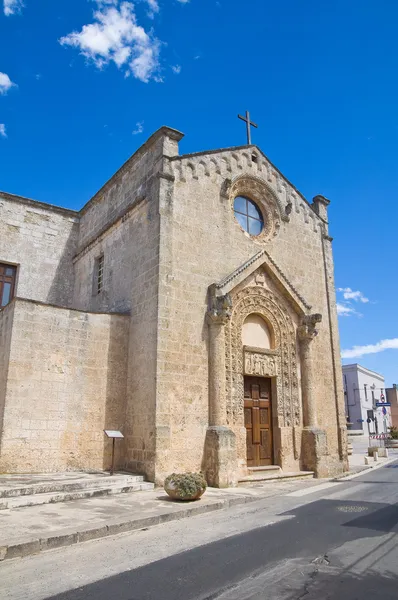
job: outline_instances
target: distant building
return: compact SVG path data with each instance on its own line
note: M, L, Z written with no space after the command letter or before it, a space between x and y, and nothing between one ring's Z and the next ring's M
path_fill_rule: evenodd
M391 425L391 415L389 407L377 407L376 404L387 400L384 376L368 369L358 364L351 364L349 365L343 365L343 379L347 424L350 431L362 431L366 434L388 433L388 429ZM398 417L398 405L397 407L397 419Z
M387 401L391 403L391 410L390 408L391 416L391 421L393 426L398 427L398 384L393 384L393 388L386 388L386 397Z

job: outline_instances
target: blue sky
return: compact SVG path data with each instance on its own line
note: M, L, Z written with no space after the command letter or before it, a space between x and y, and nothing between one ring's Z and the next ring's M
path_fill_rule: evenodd
M146 138L162 124L177 128L187 134L179 148L184 153L245 143L245 126L236 116L248 109L259 126L253 133L253 140L310 201L319 192L331 199L330 216L334 247L336 279L340 309L340 331L344 362L358 362L385 375L387 384L398 382L397 256L398 178L398 46L397 42L398 4L395 0L250 0L142 0L132 3L109 0L4 0L0 21L0 189L71 208L80 208Z

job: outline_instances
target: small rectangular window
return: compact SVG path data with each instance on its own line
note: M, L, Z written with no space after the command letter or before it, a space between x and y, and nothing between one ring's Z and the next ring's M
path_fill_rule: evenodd
M96 260L96 274L95 291L97 295L101 293L103 291L104 275L104 255L100 255Z
M0 308L6 306L12 299L14 295L15 289L15 284L17 268L11 265L0 263Z

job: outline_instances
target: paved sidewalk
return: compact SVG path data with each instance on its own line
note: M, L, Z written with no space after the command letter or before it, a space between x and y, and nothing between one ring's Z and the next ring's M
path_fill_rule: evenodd
M349 456L349 460L350 474L359 473L382 465L393 461L398 459L398 449L388 449L388 458L380 457L377 462L373 460L373 457L369 457L369 465L365 465L365 457L368 457L367 445L366 443L366 448L360 448L356 449L354 445L354 450L353 455Z
M101 497L18 509L0 511L0 560L26 556L46 550L129 531L145 528L165 522L188 517L290 492L305 487L317 486L325 480L289 480L248 488L233 488L222 490L209 488L199 501L189 503L171 501L162 489L156 489L152 491Z
M22 557L59 547L66 546L111 535L150 527L159 524L266 498L281 495L305 488L315 487L330 480L320 479L291 479L287 480L261 483L245 488L241 487L222 490L209 488L199 501L190 503L171 501L162 489L100 497L0 511L0 560ZM360 473L383 465L398 459L398 451L391 451L388 459L382 459L365 467L363 453L357 453L350 457L350 472L343 476L354 477Z

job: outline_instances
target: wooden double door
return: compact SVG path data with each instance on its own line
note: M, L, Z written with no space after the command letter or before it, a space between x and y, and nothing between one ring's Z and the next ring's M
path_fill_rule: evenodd
M244 418L246 430L247 450L247 464L249 467L273 465L272 414L271 391L271 379L258 377L244 376Z

